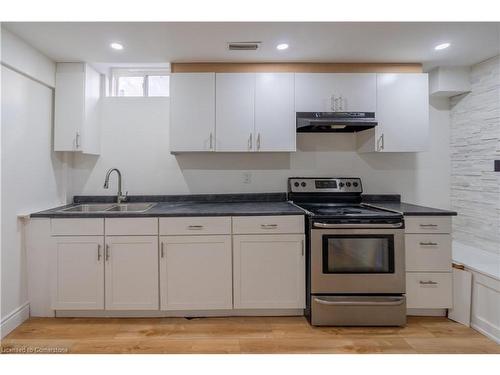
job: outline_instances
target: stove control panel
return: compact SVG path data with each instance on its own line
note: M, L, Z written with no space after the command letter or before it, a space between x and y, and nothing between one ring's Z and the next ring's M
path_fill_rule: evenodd
M288 183L288 191L295 193L362 193L362 186L360 178L297 178L289 178Z

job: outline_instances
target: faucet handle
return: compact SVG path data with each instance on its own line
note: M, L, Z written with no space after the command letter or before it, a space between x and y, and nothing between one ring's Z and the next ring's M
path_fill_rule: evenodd
M124 196L123 197L123 201L127 201L128 197L128 191L126 191Z

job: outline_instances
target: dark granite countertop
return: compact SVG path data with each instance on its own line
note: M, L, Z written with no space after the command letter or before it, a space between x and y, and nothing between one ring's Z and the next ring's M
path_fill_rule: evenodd
M204 216L248 216L271 215L302 215L307 214L303 210L286 200L286 193L261 193L256 194L214 194L192 195L144 196L130 196L128 202L156 202L155 206L144 212L95 212L91 213L79 212L60 212L61 209L84 203L113 203L116 197L112 196L75 196L73 204L59 207L31 214L31 217L66 218L132 217L161 217ZM363 195L363 203L384 209L399 212L406 216L456 216L457 212L400 202L400 195Z
M456 216L457 212L446 210L416 205L402 202L386 201L371 201L365 203L372 206L388 210L399 212L406 216Z
M282 193L273 193L271 194L226 194L182 196L140 196L130 197L129 202L156 202L155 206L144 212L94 212L90 213L80 212L61 212L60 209L83 203L112 203L115 197L74 197L75 204L55 208L48 210L31 214L31 217L66 218L91 218L114 217L172 217L195 216L248 216L271 215L305 215L304 211L286 200L286 195Z

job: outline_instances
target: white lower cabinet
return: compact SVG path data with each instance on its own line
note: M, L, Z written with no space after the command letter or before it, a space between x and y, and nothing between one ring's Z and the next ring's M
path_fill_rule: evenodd
M105 305L106 310L157 310L159 306L158 265L158 236L113 236L106 237L105 252L105 288L106 292Z
M452 306L452 272L430 272L426 273L408 272L406 276L407 304L407 308L424 309L451 308Z
M451 225L451 216L405 216L406 283L407 309L443 309L452 307L452 266Z
M245 309L252 309L305 308L305 277L304 234L285 234L283 235L233 235L233 272L234 308Z
M200 235L198 236L160 236L160 272L161 310L207 310L232 309L232 272L231 235Z
M103 236L63 236L59 237L54 237L53 258L51 263L54 267L51 272L52 284L52 308L63 310L77 310L100 309L104 309L104 240Z

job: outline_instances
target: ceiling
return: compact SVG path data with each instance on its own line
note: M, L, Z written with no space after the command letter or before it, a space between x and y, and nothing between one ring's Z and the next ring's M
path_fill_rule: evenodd
M322 62L421 62L427 70L438 65L470 65L500 54L500 23L349 23L345 22L319 23L266 23L262 22L244 23L228 23L218 22L208 23L156 22L89 22L85 23L29 22L1 24L56 61L85 61L93 63L150 63L208 61L246 61L250 62L297 61ZM228 51L226 43L242 41L262 41L259 51ZM434 46L443 42L451 42L451 48L435 52ZM125 48L121 51L112 50L108 45L114 41L122 43ZM290 48L281 52L276 49L277 43L288 43Z

